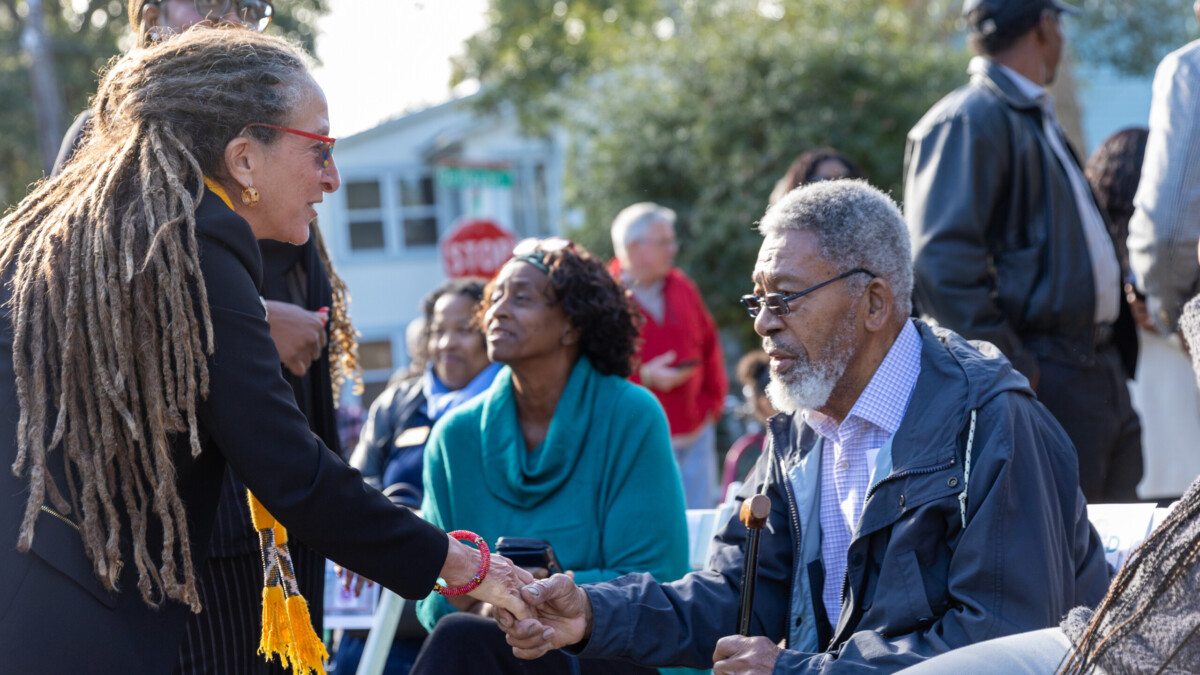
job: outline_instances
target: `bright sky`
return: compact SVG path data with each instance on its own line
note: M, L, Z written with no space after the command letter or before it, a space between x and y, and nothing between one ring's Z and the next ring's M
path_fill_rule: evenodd
M371 127L387 118L449 100L450 56L461 53L464 39L483 28L487 0L330 0L330 13L320 20L321 33L317 41L317 53L324 64L313 73L325 93L329 104L332 135L344 137Z

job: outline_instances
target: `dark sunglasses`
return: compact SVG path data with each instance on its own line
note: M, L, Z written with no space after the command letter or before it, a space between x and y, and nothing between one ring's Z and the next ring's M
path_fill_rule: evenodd
M273 16L273 8L272 3L266 0L194 0L193 4L197 13L207 19L218 19L228 14L231 7L236 7L236 13L241 23L246 27L261 32L268 26Z
M790 303L797 299L835 282L853 275L861 273L867 274L874 279L877 275L864 268L855 268L794 294L786 295L775 293L769 293L764 297L748 294L741 297L740 301L751 318L756 318L764 306L775 316L784 316L790 313Z
M527 238L518 243L513 250L513 260L519 260L533 265L545 274L549 275L549 266L546 259L549 254L565 249L572 251L576 250L574 243L564 237L555 236L540 239L535 237Z
M218 21L229 13L231 7L236 7L236 11L239 21L244 27L260 32L264 31L270 23L273 16L273 6L271 0L193 0L193 5L197 14L211 21ZM166 0L148 0L143 4L159 6Z

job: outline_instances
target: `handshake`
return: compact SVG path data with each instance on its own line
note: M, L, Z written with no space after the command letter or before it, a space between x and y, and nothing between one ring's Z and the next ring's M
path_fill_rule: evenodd
M506 597L504 606L496 605L493 614L515 656L524 659L537 659L552 650L577 644L591 636L593 625L593 609L588 595L568 574L556 574L548 578L530 581ZM715 675L726 673L770 673L782 648L767 638L731 635L720 639L715 646L713 671Z
M494 615L515 655L524 659L535 659L554 649L578 643L590 636L592 627L592 608L586 592L574 583L573 579L566 574L557 574L545 579L533 580L517 591L523 606L514 611L497 605Z

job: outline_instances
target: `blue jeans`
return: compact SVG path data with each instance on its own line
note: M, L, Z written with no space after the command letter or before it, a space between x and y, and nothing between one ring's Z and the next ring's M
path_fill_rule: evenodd
M1071 646L1069 641L1059 628L1050 628L993 639L956 649L899 672L905 675L961 675L966 672L972 675L1052 675L1056 673Z
M717 466L715 425L707 422L698 437L691 444L674 448L675 458L681 477L687 509L705 509L714 508L720 499L717 495Z

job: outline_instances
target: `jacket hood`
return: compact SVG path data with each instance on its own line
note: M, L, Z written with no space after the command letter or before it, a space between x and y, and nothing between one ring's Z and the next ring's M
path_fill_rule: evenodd
M1026 377L1014 369L1009 361L997 347L987 342L967 339L948 329L929 325L920 320L913 320L923 340L922 358L935 341L961 369L966 380L966 404L967 409L978 408L1003 391L1018 391L1034 396Z
M918 319L912 319L922 340L921 371L900 427L895 436L895 446L907 449L894 455L894 471L899 472L916 468L958 461L961 456L972 411L983 407L998 396L1010 392L1033 398L1034 394L1025 377L1015 370L998 348L986 342L970 341L947 329L931 326Z

